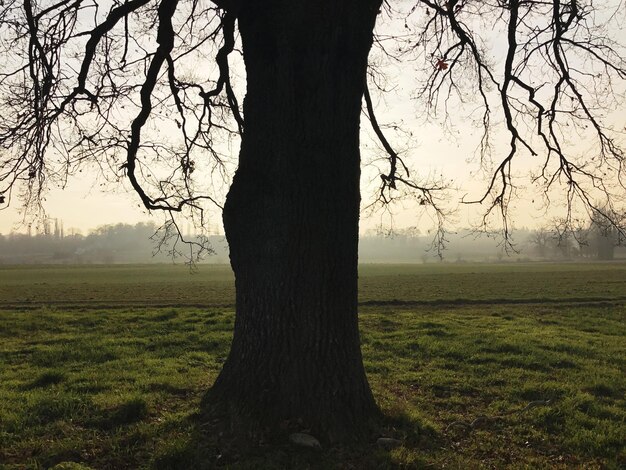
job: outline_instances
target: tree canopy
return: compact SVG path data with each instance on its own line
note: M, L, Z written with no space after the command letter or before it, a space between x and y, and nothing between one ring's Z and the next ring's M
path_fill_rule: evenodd
M59 1L5 1L0 8L0 49L4 66L0 79L0 108L5 119L0 124L0 194L5 207L18 195L21 201L36 207L49 184L63 186L69 177L87 168L98 168L109 181L128 180L146 208L201 217L205 203L221 205L219 196L207 186L207 175L217 187L232 169L230 153L244 127L241 55L237 18L246 1ZM441 121L454 120L458 106L469 101L476 107L471 117L483 133L477 153L489 176L482 196L462 202L483 204L486 214L500 213L507 231L507 207L517 193L513 175L516 162L533 158L531 181L547 189L561 185L569 208L579 204L611 221L610 215L622 201L624 190L623 116L609 112L623 106L626 72L624 36L624 4L620 1L418 1L385 2L381 5L363 106L388 163L381 171L379 201L387 202L408 194L442 217L445 181L428 181L414 171L415 161L396 150L384 124L376 118L372 97L396 84L383 78L386 63L411 63L417 104ZM493 141L503 131L508 135L508 149Z

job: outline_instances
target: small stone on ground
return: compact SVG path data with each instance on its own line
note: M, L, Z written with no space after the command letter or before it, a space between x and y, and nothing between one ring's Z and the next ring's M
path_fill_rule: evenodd
M308 434L302 433L292 433L289 437L290 442L295 445L308 448L315 449L321 449L321 445L319 441L314 437Z
M402 445L401 441L396 439L384 437L380 437L382 438L378 438L376 443L380 447L388 450L391 449L398 447Z

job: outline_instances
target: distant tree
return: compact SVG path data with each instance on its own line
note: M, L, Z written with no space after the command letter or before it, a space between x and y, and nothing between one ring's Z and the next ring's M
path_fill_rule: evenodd
M543 258L547 257L550 245L553 238L553 234L551 234L549 230L544 227L540 227L531 233L528 239L528 242L534 251L539 257Z
M577 250L575 240L572 235L571 231L567 231L559 234L555 239L555 251L558 257L564 259L569 259L573 258L577 256Z
M601 260L610 260L614 258L615 248L624 244L626 240L624 236L626 225L626 212L604 207L597 205L589 211L589 220L577 219L574 225L563 219L554 219L550 223L530 233L528 242L540 257L551 257L570 258L576 256L594 258Z
M551 220L548 224L534 231L530 237L530 243L534 245L536 251L541 257L553 259L571 259L579 254L577 245L584 244L586 239L586 234L579 231L574 231L569 221L560 218L556 218Z
M605 208L601 208L592 212L587 230L590 247L592 251L599 260L613 260L616 247L623 245L626 240L624 237L623 227L626 227L626 212L611 211L610 219L618 222L617 224L609 223L606 216L601 213L609 210Z
M375 96L382 88L377 60L367 61L373 42L379 58L411 61L421 68L416 76L416 98L434 114L455 117L450 106L477 96L480 111L471 117L485 129L479 154L486 167L494 163L484 196L472 202L486 204L485 223L496 214L508 235L507 207L516 190L512 167L522 155L544 160L535 181L549 190L563 182L569 207L577 200L589 206L598 191L613 200L617 194L608 189L614 181L623 195L624 154L603 111L618 104L626 72L624 44L617 43L618 31L605 27L624 9L620 1L420 0L393 3L380 0L216 0L212 3L171 0L40 0L5 0L0 7L0 46L5 64L0 74L0 194L6 205L19 185L25 203L38 204L48 182L64 184L67 176L94 164L114 181L126 178L147 210L162 210L171 216L169 227L179 233L176 214L203 218L205 204L215 200L197 189L207 187L210 175L226 171L220 138L242 137L238 164L222 213L237 288L237 314L231 352L211 392L212 403L223 406L239 429L278 429L283 423L295 423L331 440L362 434L377 411L362 365L357 322L357 254L360 195L360 117L363 110L389 161L380 178L379 201L386 203L407 194L442 220L438 191L446 185L425 183L412 174L375 115ZM246 92L243 108L231 78L231 64L240 53L245 64ZM374 33L375 22L396 17L404 30ZM495 148L489 139L501 121L509 145ZM579 156L578 143L567 140L576 134L591 150ZM498 35L496 50L486 46L493 35ZM214 74L206 58L215 55ZM194 176L208 178L197 186ZM149 129L161 129L160 139Z

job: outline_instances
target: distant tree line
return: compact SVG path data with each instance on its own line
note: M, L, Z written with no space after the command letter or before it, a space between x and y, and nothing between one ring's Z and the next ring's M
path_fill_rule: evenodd
M558 220L554 220L549 224L532 232L528 240L529 249L530 253L537 257L547 259L586 259L609 260L626 257L626 241L622 227L626 227L626 211L621 213L612 210L611 217L618 221L618 225L607 222L607 218L599 213L592 213L588 221L573 224Z
M432 232L422 232L413 227L401 230L370 230L360 237L359 258L361 262L429 263L440 262L453 263L530 261L526 246L526 240L533 234L529 229L520 229L516 230L513 238L517 251L506 252L501 238L498 234L478 234L469 228L445 233L443 252L439 253Z
M104 225L92 231L87 235L83 235L74 230L64 230L62 223L53 219L47 219L53 222L43 222L34 235L30 229L27 234L15 233L4 235L0 234L0 263L6 264L39 263L77 264L102 263L106 264L121 263L137 263L172 262L172 250L167 246L160 246L154 241L162 239L154 236L158 229L155 223L148 223ZM217 262L227 262L227 251L224 247L225 243L223 236L210 236L208 240L216 253L208 261Z
M446 248L441 259L433 245L433 236L414 228L384 231L370 230L360 237L359 256L360 262L375 263L495 262L590 259L607 260L626 257L625 241L617 229L605 223L601 217L596 217L575 230L561 230L563 224L556 220L536 230L520 229L515 232L515 251L505 251L500 238L496 236L475 236L469 228L446 234ZM103 225L84 236L75 229L64 229L62 221L55 219L45 219L34 232L29 229L27 233L0 234L0 264L32 264L36 263L77 264L157 263L172 262L172 248L158 245L162 238L158 233L158 227L153 223ZM224 237L220 235L208 236L213 252L203 260L209 263L228 263L228 248ZM193 239L194 235L188 234L189 239Z

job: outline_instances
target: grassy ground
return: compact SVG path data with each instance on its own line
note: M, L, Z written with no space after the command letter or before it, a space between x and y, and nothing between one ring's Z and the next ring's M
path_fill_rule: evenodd
M364 265L360 266L360 302L365 303L403 302L408 304L459 303L503 303L533 301L626 300L626 263L592 264L534 264L512 263L508 264L486 264ZM175 306L228 307L234 305L234 284L230 267L225 265L203 265L193 273L184 265L148 265L58 266L0 266L0 308L19 308L43 306Z
M388 419L381 433L402 440L403 446L387 452L371 442L359 447L339 447L308 453L280 441L245 449L222 435L201 414L201 400L226 358L233 324L231 277L224 267L203 267L194 275L175 267L8 268L0 272L0 469L49 468L66 461L97 469L174 468L396 468L623 468L626 464L626 265L415 266L365 266L361 275L361 325L364 359L372 388ZM151 307L132 306L135 298Z

